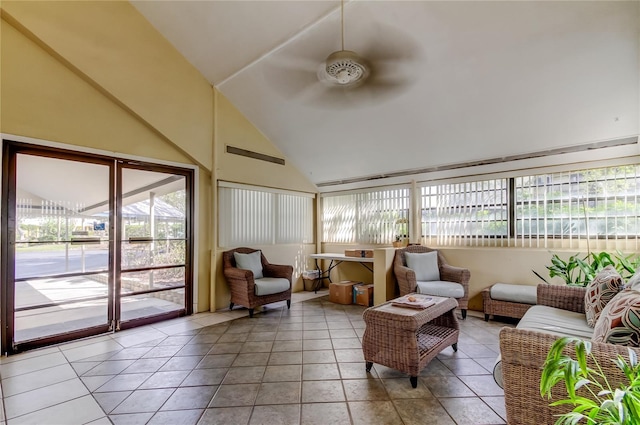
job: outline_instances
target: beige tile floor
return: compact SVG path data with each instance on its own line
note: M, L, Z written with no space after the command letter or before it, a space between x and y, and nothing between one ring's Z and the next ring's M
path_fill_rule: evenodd
M498 350L498 333L504 322L483 322L481 315L472 313L462 322L458 353L448 347L421 372L417 388L413 390L406 375L376 364L370 374L366 374L360 339L364 333L363 307L329 303L325 292L295 294L290 311L283 303L272 304L249 320L246 310L202 314L38 350L0 359L1 396L0 423L5 424L182 424L497 424L505 424L503 391L496 386L490 373Z

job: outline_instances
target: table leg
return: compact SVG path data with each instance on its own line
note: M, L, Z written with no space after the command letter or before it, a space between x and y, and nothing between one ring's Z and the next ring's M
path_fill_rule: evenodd
M366 362L366 372L370 372L373 365L373 362Z
M411 381L412 388L416 388L417 386L417 376L411 376L410 379L410 383Z
M457 352L458 346L457 348L457 343L453 343L455 344L452 344L452 349L453 347L454 352Z

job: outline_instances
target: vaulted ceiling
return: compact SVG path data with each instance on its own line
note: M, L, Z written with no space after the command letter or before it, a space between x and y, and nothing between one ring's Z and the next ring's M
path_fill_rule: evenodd
M365 85L349 91L330 89L317 80L317 70L329 54L341 48L340 1L261 1L132 1L134 6L221 92L313 182L326 188L339 181L364 179L411 170L420 170L576 147L638 135L640 124L640 1L383 1L351 0L344 4L344 45L370 61L374 71Z

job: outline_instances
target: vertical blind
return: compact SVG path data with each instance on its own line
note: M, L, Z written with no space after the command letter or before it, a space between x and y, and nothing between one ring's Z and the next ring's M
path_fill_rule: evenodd
M435 244L445 246L502 246L507 242L508 230L508 206L507 179L502 179L489 180L461 183L441 184L421 187L422 237L425 244Z
M322 212L323 234L323 242L336 243L389 244L398 236L408 235L409 199L409 188L399 188L377 189L369 191L335 195L327 194L322 196L323 206Z
M519 177L515 179L516 234L519 245L534 247L547 247L550 239L562 239L568 242L568 248L577 248L581 240L590 240L604 248L608 240L625 241L625 247L638 247L637 236L640 231L640 211L638 203L640 190L640 165L613 167Z
M219 202L219 246L226 247L245 245L259 245L301 243L313 243L313 195L301 193L287 193L273 190L220 182L218 190Z

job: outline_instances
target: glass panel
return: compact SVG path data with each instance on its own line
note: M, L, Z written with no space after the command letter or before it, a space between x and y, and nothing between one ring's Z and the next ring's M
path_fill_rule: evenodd
M121 297L121 320L124 321L153 316L173 311L179 311L184 310L185 301L184 300L184 288L157 292L146 294Z
M108 250L109 246L108 240L95 244L58 243L44 244L16 244L16 279L57 275L68 273L78 273L100 271L106 271L108 267L109 254Z
M142 242L136 243L126 242L122 244L122 269L124 270L152 266L185 265L185 241L181 240L163 240L158 242Z
M35 276L44 276L102 270L106 271L108 267L109 213L109 166L20 154L17 158L16 237L16 279Z
M53 303L63 303L55 306L42 307L15 312L15 341L18 342L65 333L90 327L107 324L107 303L108 299L107 276L103 275L81 276L69 278L47 279L35 279L16 283L16 309L31 307Z
M109 208L110 190L108 165L22 154L17 154L15 248L15 318L14 341L19 342L66 333L91 327L108 324L108 309L109 227L110 219ZM76 276L54 277L66 274L76 274Z
M155 239L184 239L186 226L186 192L185 188L186 180L184 176L126 168L122 170L123 176L123 206L122 210L123 224L123 241L137 238L142 240Z
M121 276L121 293L124 294L134 292L145 291L153 289L160 289L176 287L181 287L185 285L185 267L171 268L139 272L123 272Z

